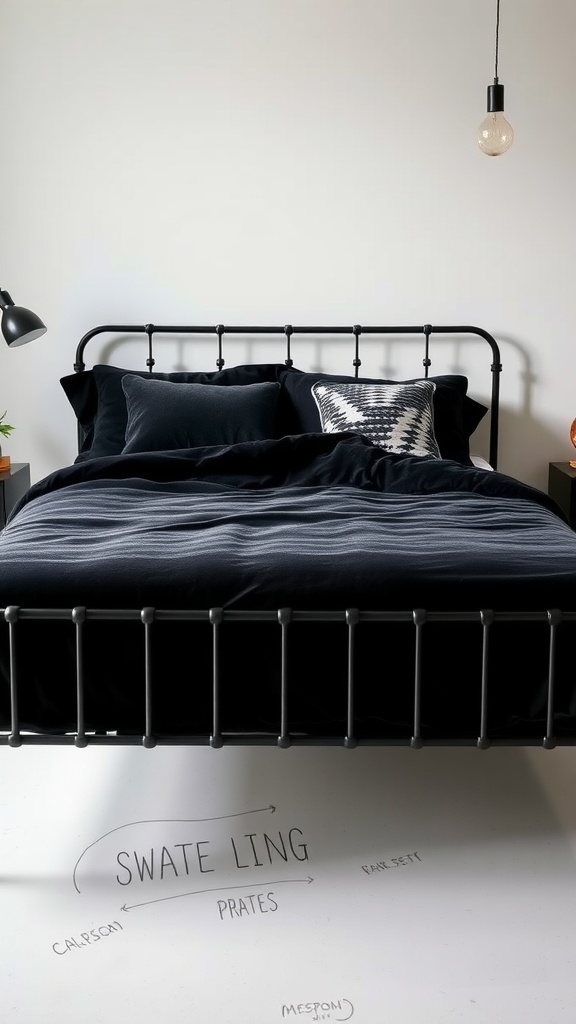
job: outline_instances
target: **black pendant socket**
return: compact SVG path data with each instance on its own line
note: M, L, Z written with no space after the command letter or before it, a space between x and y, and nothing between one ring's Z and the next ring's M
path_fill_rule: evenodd
M504 86L495 80L493 85L488 86L487 91L487 113L504 111Z

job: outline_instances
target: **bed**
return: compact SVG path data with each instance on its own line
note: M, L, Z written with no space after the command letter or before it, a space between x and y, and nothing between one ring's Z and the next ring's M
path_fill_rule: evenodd
M500 350L492 334L475 326L157 326L148 324L95 327L78 343L73 372L60 381L77 421L78 453L75 461L34 484L14 509L0 537L0 742L15 747L25 744L143 744L180 744L362 745L544 745L576 743L575 629L576 537L552 498L498 470ZM486 403L473 398L467 375L432 372L432 338L486 344ZM415 376L392 379L362 375L362 345L386 337L422 344L422 361ZM164 337L215 340L215 370L156 370L156 343ZM350 368L345 374L296 366L293 345L301 339L336 339L350 345ZM282 338L283 359L225 365L226 342L237 336ZM115 339L142 338L146 358L137 370L102 361L86 368L86 346L96 338L113 354ZM480 424L487 428L485 457L477 458L470 441Z

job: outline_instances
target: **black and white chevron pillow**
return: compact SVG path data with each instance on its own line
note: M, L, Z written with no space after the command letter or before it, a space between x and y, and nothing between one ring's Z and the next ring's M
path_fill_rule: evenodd
M311 389L318 408L323 432L339 432L354 431L362 434L379 447L391 453L441 458L433 427L433 399L435 384L427 379L405 384L335 383L316 382Z

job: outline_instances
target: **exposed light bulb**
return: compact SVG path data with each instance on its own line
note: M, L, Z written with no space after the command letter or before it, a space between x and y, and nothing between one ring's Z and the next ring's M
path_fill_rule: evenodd
M479 147L487 156L498 156L507 151L513 143L514 135L513 129L501 111L488 112L479 129L478 140Z
M498 78L494 78L494 84L487 87L487 115L479 127L478 141L479 147L486 155L493 156L501 155L509 149L514 139L514 131L504 115L504 86L498 82Z

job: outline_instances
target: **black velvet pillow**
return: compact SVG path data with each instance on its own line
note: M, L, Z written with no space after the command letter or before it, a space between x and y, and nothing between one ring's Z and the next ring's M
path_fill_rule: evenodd
M275 436L275 419L280 387L279 383L269 382L238 386L211 388L199 383L178 383L167 381L146 379L136 375L126 374L122 379L122 387L126 397L127 415L126 440L123 453L143 452L180 449L214 445L226 445L246 441L265 440Z
M469 442L470 437L487 411L486 407L467 397L468 379L462 375L441 375L427 378L436 385L433 399L434 421L434 432L442 458L453 460L465 465L471 465ZM337 383L353 383L360 387L364 384L389 384L414 383L416 379L404 381L381 380L316 372L304 372L291 368L285 368L280 375L283 392L283 415L288 433L315 432L322 430L319 412L312 393L312 385L318 381Z
M274 382L278 380L280 372L286 369L285 364L251 364L234 366L217 371L176 371L165 373L132 370L98 363L92 369L62 377L60 382L80 425L83 437L80 452L75 461L79 462L94 458L120 454L124 448L127 419L126 400L122 386L122 378L127 374L149 380L162 380L177 383L194 383L206 385L237 386L263 382ZM280 436L286 431L278 419L274 436Z

